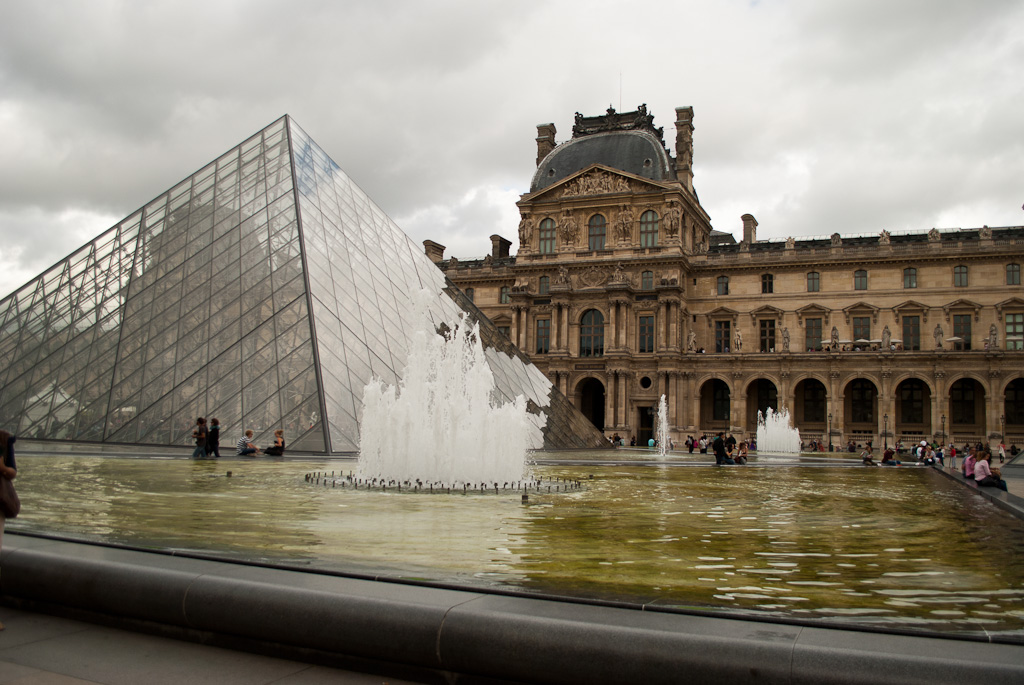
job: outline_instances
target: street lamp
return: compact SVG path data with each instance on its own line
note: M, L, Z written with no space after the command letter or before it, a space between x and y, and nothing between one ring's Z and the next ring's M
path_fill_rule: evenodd
M888 427L887 429L888 421L888 414L886 413L883 419L884 423L883 424L883 443L884 450L887 450L887 443Z
M829 448L829 452L833 452L832 436L831 425L832 419L832 415L831 411L828 415L828 430Z

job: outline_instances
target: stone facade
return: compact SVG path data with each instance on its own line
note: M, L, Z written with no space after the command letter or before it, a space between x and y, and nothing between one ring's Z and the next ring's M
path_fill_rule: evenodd
M529 191L520 198L519 253L509 257L508 241L492 235L493 252L483 260L444 260L441 245L427 245L434 261L604 433L647 440L660 395L667 397L674 441L721 429L744 436L755 433L759 409L787 407L805 440L816 439L835 444L949 439L1024 445L1024 294L1020 273L1024 258L1024 227L966 229L758 241L756 220L750 213L742 217L742 241L714 230L693 189L693 110L677 108L675 156L668 151L645 106L635 112L576 118L572 140L556 145L554 124L538 126L538 166Z

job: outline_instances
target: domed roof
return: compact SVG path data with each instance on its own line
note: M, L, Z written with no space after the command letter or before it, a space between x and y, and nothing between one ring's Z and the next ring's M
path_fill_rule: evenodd
M532 179L530 191L535 192L550 186L593 164L600 164L656 181L671 180L669 155L660 140L654 135L646 131L634 130L596 133L574 138L559 145L542 160Z

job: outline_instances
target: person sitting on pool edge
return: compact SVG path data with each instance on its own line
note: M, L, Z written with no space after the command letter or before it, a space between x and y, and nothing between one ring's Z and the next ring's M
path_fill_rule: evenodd
M715 456L716 465L731 464L737 463L727 455L724 438L724 431L719 431L716 437L712 443L712 449Z
M265 449L264 453L269 456L283 456L285 449L284 433L283 429L278 429L274 431L275 440L273 445Z
M253 431L250 429L245 431L243 436L237 441L236 448L236 454L240 456L245 456L258 454L261 452L252 441L253 435Z
M862 461L863 465L868 466L878 466L879 464L874 461L872 455L872 447L870 443L869 443L861 454Z
M991 454L989 451L983 451L977 459L974 468L974 475L975 481L978 486L989 486L996 487L1007 492L1007 487L1006 482L994 473L990 466Z

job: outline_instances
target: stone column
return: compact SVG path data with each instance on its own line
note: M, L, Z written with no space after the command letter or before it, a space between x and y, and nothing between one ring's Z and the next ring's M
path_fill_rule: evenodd
M617 313L618 305L615 300L609 300L609 324L611 335L609 336L610 340L609 350L613 350L619 348L618 337L618 320Z

